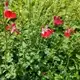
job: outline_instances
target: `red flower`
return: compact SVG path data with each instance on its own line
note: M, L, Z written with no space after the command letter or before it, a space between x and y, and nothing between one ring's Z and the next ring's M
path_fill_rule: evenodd
M10 19L12 19L16 18L16 13L12 11L8 10L5 10L4 13L4 17Z
M11 30L11 34L15 32L17 33L15 34L19 34L19 32L17 28L16 29L16 24L14 23L13 22Z
M11 28L11 26L9 25L8 26L7 25L5 29L7 30L10 30Z
M68 37L68 39L71 35L67 30L64 32L64 36Z
M12 19L16 18L16 13L8 9L8 1L6 0L5 4L4 2L5 8L4 13L3 13L5 18Z
M60 16L54 16L54 21L53 22L55 26L62 25L64 23L62 19L60 19Z
M44 38L47 38L51 36L51 35L54 31L54 30L47 28L42 28L41 36Z
M64 36L69 38L71 35L71 33L74 33L74 30L72 28L68 28L66 31L65 29Z
M11 33L15 32L16 30L16 24L14 22L12 25Z
M15 32L17 33L15 34L20 34L19 30L16 28L16 24L14 22L13 24L6 26L5 29L10 31L11 33L11 34Z

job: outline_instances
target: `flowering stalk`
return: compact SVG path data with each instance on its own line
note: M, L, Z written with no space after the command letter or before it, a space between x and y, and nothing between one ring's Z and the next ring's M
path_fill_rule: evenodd
M10 30L12 32L10 33L16 32L17 34L18 31L16 27L14 26L12 26L12 29L9 24L6 28L6 26L9 20L17 18L16 17L16 13L12 11L8 8L8 0L6 0L4 4L4 9L3 13L4 19L4 25L5 29L4 27L5 34L6 44L6 51L5 49L6 53L8 48L7 41L7 34L6 30Z
M5 18L4 21L4 25L5 37L6 42L5 45L5 53L7 53L8 46L7 45L7 35L5 27L7 22ZM5 7L3 8L7 9L8 7L8 1L6 0L6 2L4 4ZM4 9L4 11L5 11L5 10Z

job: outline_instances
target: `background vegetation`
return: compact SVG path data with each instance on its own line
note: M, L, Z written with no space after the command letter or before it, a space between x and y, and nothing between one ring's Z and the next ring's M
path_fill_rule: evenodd
M17 13L17 17L16 21L17 27L20 31L21 34L18 35L14 34L9 34L11 33L7 32L7 43L6 42L4 27L5 29L4 22L3 14L4 6L4 0L0 0L0 80L80 80L80 30L79 32L80 26L80 0L9 0L9 8ZM64 36L58 29L58 32L54 33L51 37L47 39L43 39L40 35L41 31L41 26L44 25L49 24L49 27L54 29L55 28L53 24L53 16L56 15L61 16L64 21L65 21L63 26L62 26L65 30L66 28L66 27L70 26L77 29L76 33L69 38L64 37ZM6 44L7 44L7 49L5 48Z

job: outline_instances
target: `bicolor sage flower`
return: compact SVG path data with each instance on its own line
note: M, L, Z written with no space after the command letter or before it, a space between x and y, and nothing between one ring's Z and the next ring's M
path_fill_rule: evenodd
M47 27L49 26L47 24L44 28L43 26L42 29L41 35L43 38L47 38L51 36L54 32L54 30Z

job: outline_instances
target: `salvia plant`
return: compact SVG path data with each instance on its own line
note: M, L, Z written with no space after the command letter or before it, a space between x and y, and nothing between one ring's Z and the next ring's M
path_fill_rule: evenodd
M80 80L80 1L78 0L0 0L0 80Z

